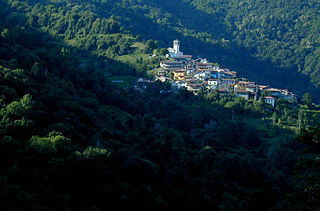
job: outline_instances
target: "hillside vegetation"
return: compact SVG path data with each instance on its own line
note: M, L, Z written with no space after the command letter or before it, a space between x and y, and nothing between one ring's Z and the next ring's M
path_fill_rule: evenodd
M115 8L133 8L131 13L119 17L125 25L129 26L130 30L147 38L151 37L162 41L166 44L175 38L179 38L185 51L207 57L225 66L236 69L245 76L261 82L292 89L299 94L306 90L314 90L314 94L318 95L310 84L318 87L320 83L319 70L319 36L320 25L319 16L320 2L315 0L307 1L292 1L286 0L274 1L270 0L266 1L249 0L247 1L235 0L221 1L217 0L171 1L165 0L160 2L156 1L139 1L133 5L131 1L123 1L114 5L115 11L122 11ZM140 20L149 24L139 24ZM128 19L135 24L124 21Z
M180 34L179 29L169 23L175 10L171 7L165 8L168 13L157 11L141 16L144 12L170 3L164 0L162 4L151 1L135 1L12 1L0 1L0 202L0 210L126 210L135 208L145 210L319 210L319 127L315 126L319 119L319 107L313 104L311 95L305 95L300 105L279 101L275 110L261 101L248 101L230 96L221 96L217 93L195 95L183 89L173 93L169 84L157 82L151 84L143 91L137 91L130 85L124 89L111 83L111 79L127 78L126 83L130 84L130 79L141 76L159 62L162 57L146 58L154 52L165 52L160 47L167 39ZM191 45L200 52L199 45L208 46L206 42L186 31L184 43L192 49ZM204 14L201 9L195 10L190 1L183 1L182 5L200 15ZM156 24L150 18L153 14L169 16ZM160 42L147 38L156 33ZM201 18L203 30L209 26ZM225 45L225 53L233 51ZM211 48L204 48L204 53L209 53ZM140 36L134 34L141 30ZM219 43L211 45L219 47Z
M252 0L243 1L239 0L218 1L214 0L180 0L174 1L164 0L160 2L152 0L130 1L126 0L120 1L81 1L77 0L67 1L40 1L10 1L13 7L26 13L26 21L30 24L38 27L54 36L58 36L71 45L95 52L101 56L113 57L130 53L130 42L140 38L160 41L161 47L168 47L173 39L180 38L182 45L183 51L208 58L224 66L238 70L243 76L256 80L261 84L266 83L283 88L288 88L301 95L307 90L318 99L318 89L314 87L320 85L319 68L319 17L320 4L317 0L303 1L292 1L286 0L274 1L270 0L266 1Z

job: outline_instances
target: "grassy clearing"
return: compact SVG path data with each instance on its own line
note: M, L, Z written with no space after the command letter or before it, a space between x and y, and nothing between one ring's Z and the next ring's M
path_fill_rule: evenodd
M140 42L135 42L137 43L134 43L131 47L136 49L138 51L142 52L146 47L146 45Z
M145 60L149 55L141 53L135 53L128 55L124 55L117 57L117 60L122 62L134 65L136 63L137 59L140 59L140 57Z
M151 55L149 54L145 54L144 51L146 47L146 45L140 42L137 42L130 46L135 50L130 54L128 55L123 55L116 58L118 60L125 63L134 64L135 64L138 58L139 60L141 56L142 59L146 59Z
M138 77L134 76L111 76L113 77L108 77L109 80L114 82L112 83L118 86L123 88L127 88L133 86L136 82L138 79Z

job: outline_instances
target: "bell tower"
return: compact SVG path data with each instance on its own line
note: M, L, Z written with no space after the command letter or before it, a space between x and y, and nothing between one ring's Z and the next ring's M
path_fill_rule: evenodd
M180 53L180 41L177 39L173 41L173 48L176 55L179 55Z

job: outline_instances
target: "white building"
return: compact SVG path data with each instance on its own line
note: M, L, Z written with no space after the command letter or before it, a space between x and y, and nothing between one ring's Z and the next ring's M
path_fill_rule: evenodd
M275 105L275 98L271 96L267 96L265 97L264 98L264 102L269 104L272 105L273 108Z
M218 87L220 80L218 79L209 79L208 82L208 89L216 89Z
M210 77L209 76L205 71L199 71L197 72L192 76L196 79L201 80L206 80Z
M183 52L180 51L180 41L176 39L176 40L173 41L173 48L168 48L169 53L170 57L174 58L175 57L183 55Z
M183 63L179 61L169 60L164 60L166 61L161 61L160 64L160 68L161 66L164 70L168 70L180 68L184 68L184 64Z

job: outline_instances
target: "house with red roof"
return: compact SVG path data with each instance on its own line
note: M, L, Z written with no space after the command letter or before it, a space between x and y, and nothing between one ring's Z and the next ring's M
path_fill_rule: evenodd
M275 97L270 96L266 96L265 98L264 96L264 102L268 104L272 105L272 107L275 107Z

